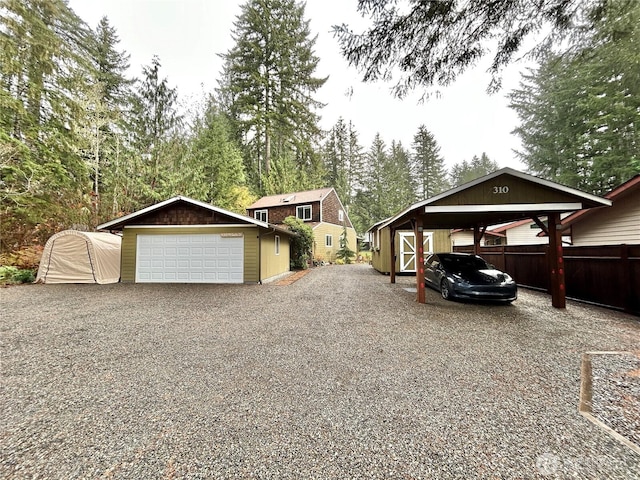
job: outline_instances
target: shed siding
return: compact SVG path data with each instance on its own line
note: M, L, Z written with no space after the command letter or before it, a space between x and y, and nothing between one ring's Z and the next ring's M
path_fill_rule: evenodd
M259 281L258 264L258 227L218 227L214 226L208 227L184 227L149 228L125 228L123 232L121 262L121 282L135 282L135 277L137 238L138 235L196 234L213 234L232 233L236 234L241 233L244 235L244 283L256 283Z
M572 227L573 245L578 246L588 246L630 244L640 244L640 201L633 194L614 200L613 206L597 210L585 219L575 223Z
M314 237L314 249L313 256L315 261L335 262L336 258L336 254L340 247L340 237L344 231L342 226L326 223L320 223L314 227L313 231ZM347 238L348 246L352 251L357 252L357 237L354 228L347 228ZM326 247L326 235L332 235L333 239L332 247Z
M373 268L382 273L390 273L391 270L390 265L391 260L389 252L391 247L390 232L390 228L385 228L380 231L380 246L372 252L372 264ZM432 248L432 252L450 252L452 248L449 230L441 230L425 231L425 233L433 233L432 240L433 243ZM396 272L400 272L400 233L412 233L412 230L400 230L395 232L395 249L396 263L395 268Z

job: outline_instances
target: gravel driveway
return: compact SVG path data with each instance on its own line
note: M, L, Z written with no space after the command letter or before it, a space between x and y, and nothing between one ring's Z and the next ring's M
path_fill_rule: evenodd
M400 277L395 285L367 265L318 267L291 285L35 285L0 289L2 308L1 333L0 478L164 478L391 479L640 478L640 456L578 413L581 355L587 351L640 351L640 322L638 318L569 301L567 310L553 310L549 296L524 290L512 306L492 306L445 302L436 291L427 290L427 305L416 304L411 277Z

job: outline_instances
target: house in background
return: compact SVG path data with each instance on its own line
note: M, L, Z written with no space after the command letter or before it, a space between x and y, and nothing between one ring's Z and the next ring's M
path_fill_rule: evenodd
M451 247L470 246L474 245L474 233L473 229L454 229L450 231ZM503 245L506 241L506 235L501 233L493 235L489 230L487 230L481 240L480 246L497 245Z
M531 219L524 219L522 220L488 227L481 241L481 246L494 246L507 245L511 246L522 245L533 245L548 244L549 240L548 237L539 235L543 229ZM456 229L451 231L452 246L470 246L474 244L474 234L472 229ZM571 240L569 236L563 236L563 243L569 244ZM542 217L542 221L546 223L546 218Z
M336 255L341 246L339 241L346 227L348 249L357 252L357 241L356 232L343 205L333 187L313 190L268 196L263 197L247 208L247 215L259 221L282 226L286 217L294 216L308 224L311 228L314 235L313 260L317 262L332 262L336 261Z
M640 244L640 175L635 175L631 179L617 187L603 197L612 201L612 206L607 208L600 208L577 211L563 219L561 223L563 231L571 236L573 246L584 246L619 245L623 244L634 245Z
M98 226L98 230L122 233L120 272L122 282L151 283L261 283L290 271L290 240L293 232L186 197L177 196Z

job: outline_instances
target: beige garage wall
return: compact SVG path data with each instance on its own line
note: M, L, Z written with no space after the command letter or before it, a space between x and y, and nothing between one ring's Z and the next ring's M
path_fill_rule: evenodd
M207 234L242 233L244 237L244 283L257 283L259 279L259 269L258 238L259 228L255 226L240 227L224 226L182 226L178 227L128 227L123 230L121 265L121 282L135 282L137 235L198 234Z

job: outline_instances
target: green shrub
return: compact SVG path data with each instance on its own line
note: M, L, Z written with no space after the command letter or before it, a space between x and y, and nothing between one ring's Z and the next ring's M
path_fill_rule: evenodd
M0 266L0 284L9 284L28 283L32 283L35 281L35 277L34 270L28 269L20 269L16 267L12 266Z
M284 223L290 230L296 234L291 240L290 264L293 269L307 269L313 244L313 230L301 220L293 216L285 217Z

